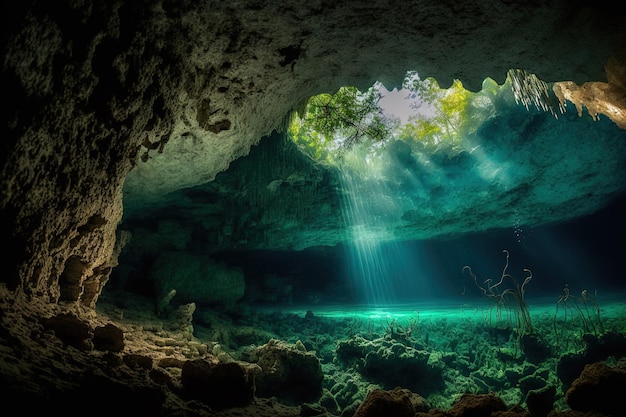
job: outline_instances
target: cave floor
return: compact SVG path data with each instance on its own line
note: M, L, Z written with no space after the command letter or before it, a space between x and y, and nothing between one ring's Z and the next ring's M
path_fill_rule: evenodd
M564 398L567 385L561 383L557 374L558 361L563 355L580 353L585 349L584 334L624 334L624 318L626 314L626 294L614 293L598 296L596 304L573 297L567 302L557 303L559 296L532 300L528 305L533 328L550 350L550 354L539 363L530 364L520 348L519 339L507 327L516 320L510 311L479 299L461 301L457 299L374 307L359 305L242 305L227 313L198 305L193 316L193 336L180 332L176 319L163 320L155 316L153 303L149 300L126 293L119 297L105 296L99 303L98 311L124 328L127 351L152 357L156 360L173 356L182 360L201 357L208 353L220 357L245 362L252 361L250 351L274 338L293 344L299 341L319 358L325 376L323 386L338 401L338 408L329 413L336 416L352 402L363 400L369 390L375 388L392 389L396 386L406 387L426 398L432 408L448 409L465 392L481 393L494 392L508 404L513 405L524 401L518 380L524 377L539 377L544 382L558 387L555 409L563 411L569 410ZM340 342L357 339L380 348L398 349L397 345L427 352L443 376L443 384L436 389L413 383L410 378L393 381L382 379L358 366L349 365L337 359ZM255 413L262 415L265 407L276 416L278 406L285 415L299 415L298 402L277 392L272 399L258 399L253 407L261 407ZM180 368L167 368L175 381L180 379ZM467 365L464 371L458 372L460 362ZM352 385L352 391L341 391L347 385ZM506 376L510 372L517 373L515 379ZM393 368L393 360L385 365ZM396 361L399 368L403 366L401 361Z
M493 391L510 406L524 401L519 386L508 374L514 374L516 379L532 376L559 387L554 409L568 411L563 395L568 386L560 382L556 371L559 358L565 354L575 354L584 350L583 334L595 333L624 335L626 311L626 294L614 294L598 298L600 322L593 305L556 304L558 297L529 304L534 331L541 336L551 352L543 361L529 365L512 331L504 329L510 313L479 302L402 305L372 308L360 306L287 305L241 306L229 312L198 306L193 315L192 330L175 315L168 318L156 317L154 302L148 298L125 292L105 293L98 300L97 310L92 311L76 306L72 308L93 327L112 323L124 332L124 356L148 357L168 378L171 390L165 403L172 409L189 411L190 415L252 415L301 416L301 405L278 394L269 398L257 398L248 407L214 411L196 401L190 402L170 393L181 390L180 378L182 365L186 360L210 356L245 362L250 360L250 350L275 338L293 344L299 341L319 358L324 375L323 389L337 401L336 410L328 410L327 415L338 415L356 401L362 401L371 388L390 389L412 383L411 379L392 381L379 378L376 374L338 359L339 344L350 340L383 349L403 349L405 355L418 350L430 354L429 364L441 372L443 383L435 389L425 388L422 392L419 384L407 387L425 398L432 408L448 408L465 392L481 393ZM23 310L4 293L1 298L2 328L0 335L0 382L21 387L19 391L46 398L55 393L73 390L87 372L138 384L145 379L145 370L110 365L111 355L106 352L80 350L63 344L52 333L42 330L37 320L55 313L48 304L34 304ZM385 364L392 368L397 365L392 361ZM466 369L458 371L461 361Z

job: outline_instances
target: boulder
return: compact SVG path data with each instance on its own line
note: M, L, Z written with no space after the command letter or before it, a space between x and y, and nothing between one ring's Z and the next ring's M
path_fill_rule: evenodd
M62 341L64 347L69 346L82 350L93 350L92 338L93 334L91 327L88 323L73 313L69 312L67 313L60 313L51 317L42 320L42 324L45 329L53 331L56 337Z
M249 405L254 398L255 387L254 376L251 370L235 362L225 363L212 363L204 359L198 359L185 362L182 368L181 381L186 396L204 403L215 409L221 409Z
M544 388L529 391L526 398L526 405L532 417L546 417L553 408L556 395L556 386L545 386Z
M452 407L449 411L454 417L476 417L489 416L494 412L507 410L507 407L503 400L491 392L487 394L464 394Z
M356 411L353 417L380 417L384 416L405 417L414 417L415 411L409 394L404 390L397 388L396 389L387 391L380 389L375 389L370 391L363 402Z
M265 397L275 396L280 400L288 404L298 404L304 402L316 402L321 396L324 377L319 359L314 353L303 350L301 344L289 344L272 338L268 343L257 348L254 353L257 363L261 369L256 381L258 396Z
M626 386L626 361L622 361L618 366L612 367L602 362L598 362L586 365L579 377L573 382L571 387L566 391L565 400L572 410L579 411L596 411L610 415L621 415L626 407L623 396L619 394L618 387L622 387Z
M121 352L124 348L124 337L122 329L111 323L109 323L103 326L99 326L94 329L93 340L94 348L101 351Z

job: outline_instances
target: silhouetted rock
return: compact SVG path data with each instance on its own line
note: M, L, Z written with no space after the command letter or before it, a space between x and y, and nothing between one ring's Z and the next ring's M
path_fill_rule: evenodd
M534 417L545 417L552 410L556 394L556 388L553 386L547 386L540 389L529 390L526 399L526 405L531 416Z
M542 338L535 334L523 334L520 338L520 344L523 351L528 361L532 363L536 364L540 363L550 356L551 352L549 347Z
M505 411L507 407L503 400L493 393L486 394L464 394L452 407L449 411L452 416L457 417L479 417L490 416L492 412L501 411Z
M589 334L582 335L582 340L585 346L583 352L565 354L560 359L557 365L557 375L564 385L569 386L580 374L586 365L590 363L602 361L612 356L618 357L623 356L626 351L626 335L610 332L600 336L596 336Z
M623 394L623 389L626 385L626 361L622 361L615 367L611 367L601 362L586 365L579 378L575 380L570 388L566 391L565 398L567 403L572 410L581 411L597 411L615 416L623 415L626 405ZM622 392L617 391L620 386L622 388Z
M124 338L123 331L118 327L110 323L103 326L99 326L94 329L93 340L94 348L102 351L121 352L124 348Z
M381 417L385 416L404 417L414 417L415 411L409 395L406 390L397 388L389 391L380 389L376 389L368 393L367 397L355 412L354 417Z
M235 362L214 364L204 359L186 361L182 368L181 381L185 392L190 399L196 399L218 409L239 406L244 406L250 404L254 397L254 377L250 371Z
M89 350L93 349L93 345L90 340L93 335L92 330L88 323L72 313L61 313L46 319L42 319L42 323L45 328L54 332L55 336L61 340L64 346L72 346L81 350Z

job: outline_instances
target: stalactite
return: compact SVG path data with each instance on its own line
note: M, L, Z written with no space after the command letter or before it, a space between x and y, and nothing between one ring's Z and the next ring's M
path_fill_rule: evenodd
M516 103L522 103L528 111L531 102L539 110L548 111L553 115L558 118L556 111L557 107L560 113L564 113L565 109L563 105L550 94L547 83L539 79L536 75L520 69L512 69L508 71L508 75L514 95Z

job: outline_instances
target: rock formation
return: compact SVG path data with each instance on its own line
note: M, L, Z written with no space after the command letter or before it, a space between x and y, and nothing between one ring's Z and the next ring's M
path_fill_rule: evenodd
M9 396L21 391L53 401L48 406L71 414L85 411L79 407L102 403L101 392L108 392L123 403L146 404L142 412L157 415L165 398L178 389L164 370L152 368L152 360L121 362L116 355L105 355L95 361L65 348L37 318L62 317L64 325L77 318L78 346L99 325L94 309L116 263L122 241L116 241L116 232L123 215L123 191L146 207L163 194L209 182L271 131L279 129L290 112L313 94L333 91L344 84L365 87L380 79L389 89L399 85L407 68L447 86L457 77L474 92L488 76L501 83L510 68L522 68L547 81L596 82L608 83L615 92L621 77L608 79L603 66L625 45L624 15L604 2L589 4L565 1L542 2L479 0L464 2L417 1L399 6L396 2L301 0L291 2L231 1L68 0L56 2L25 1L3 4L1 85L6 99L0 154L0 230L3 267L0 341L10 348L3 352L2 387L12 386ZM165 337L158 339L161 348L180 352L177 360L200 355L201 346L180 345ZM99 373L98 367L111 367L120 380ZM574 98L573 94L565 98L589 107L590 97ZM623 59L610 64L623 75ZM110 413L119 411L112 402L102 406ZM592 112L605 111L595 103ZM32 412L34 404L20 404ZM65 362L64 355L76 355ZM132 338L133 328L124 336Z

